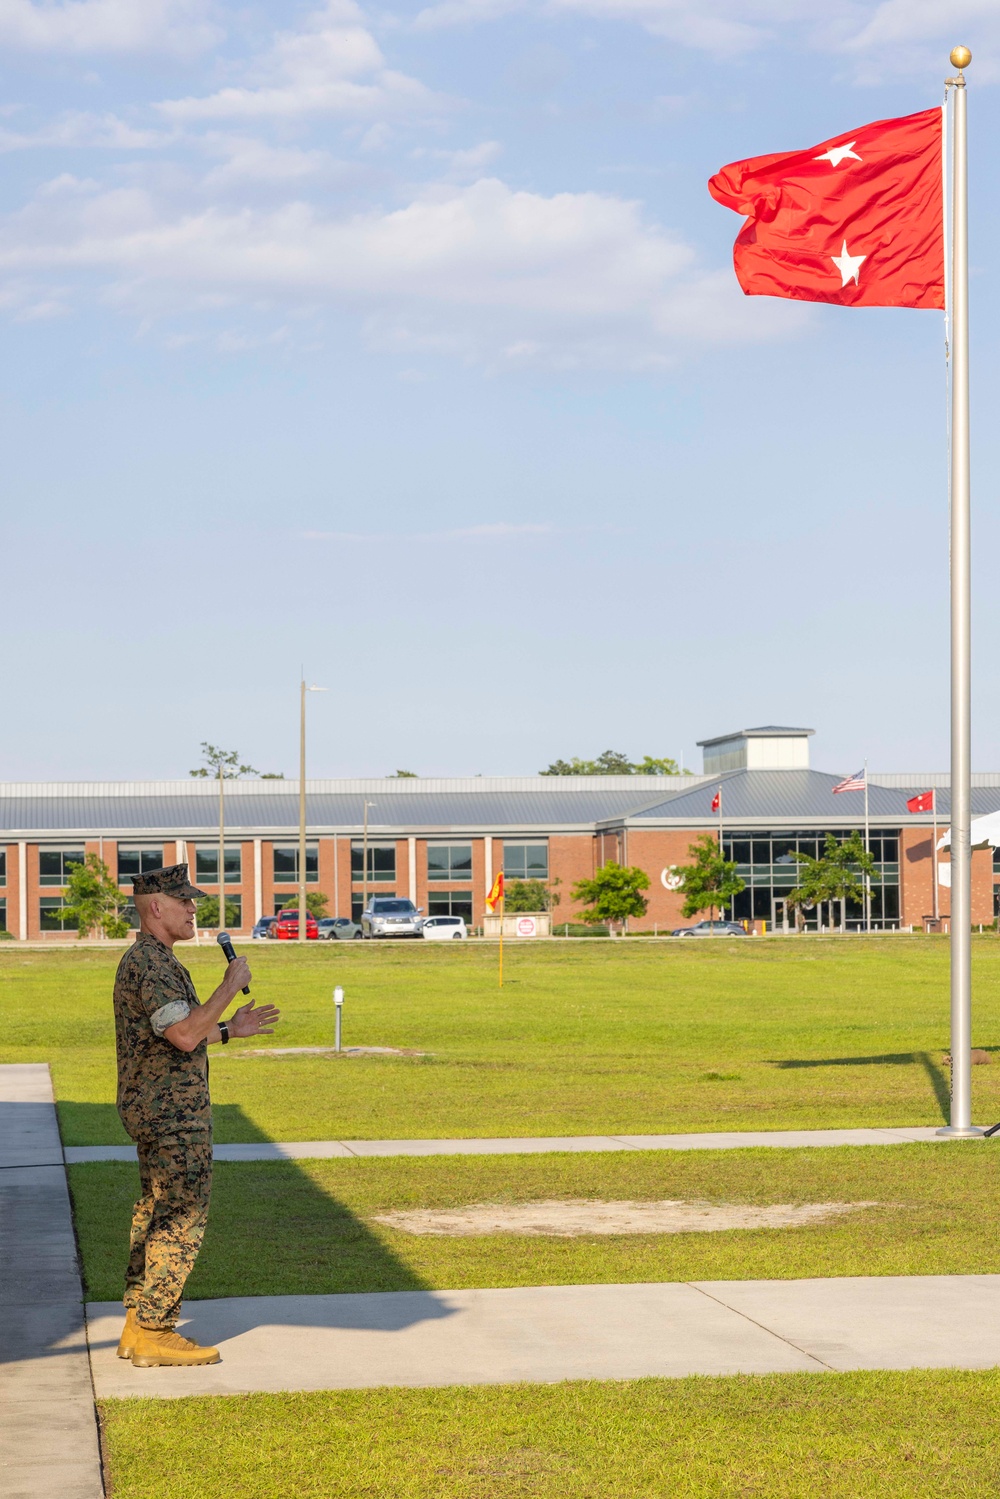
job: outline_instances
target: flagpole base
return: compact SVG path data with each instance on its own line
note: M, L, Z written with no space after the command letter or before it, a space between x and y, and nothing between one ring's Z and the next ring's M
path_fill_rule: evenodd
M967 1138L983 1138L986 1132L981 1128L972 1125L964 1126L954 1126L950 1125L936 1130L937 1136L941 1137L958 1139Z

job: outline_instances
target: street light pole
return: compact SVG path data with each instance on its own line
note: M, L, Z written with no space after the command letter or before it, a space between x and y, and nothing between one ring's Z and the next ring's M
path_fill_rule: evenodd
M368 878L368 808L377 805L365 799L363 806L363 861L362 884L362 914L367 906Z
M300 728L298 877L298 939L301 943L307 940L307 883L306 860L306 693L325 691L325 687L307 686L303 674L300 681Z

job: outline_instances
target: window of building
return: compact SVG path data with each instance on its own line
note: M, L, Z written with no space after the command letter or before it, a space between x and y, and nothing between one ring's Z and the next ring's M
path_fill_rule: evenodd
M118 844L118 880L120 884L152 870L163 867L163 847L131 847Z
M196 852L196 861L195 884L218 884L218 844L197 847ZM224 872L227 885L241 882L241 844L226 844L224 850Z
M503 870L506 880L548 880L548 845L545 841L509 843L505 841L503 847Z
M392 843L372 843L369 839L368 848L368 885L392 884L396 877L396 845ZM351 844L351 879L360 885L364 878L365 858L365 845L362 837ZM387 893L383 890L379 890L380 896Z
M428 895L428 916L452 915L464 918L467 923L472 924L472 890L438 891L431 891Z
M427 847L427 877L429 881L467 881L472 879L472 849L470 844L453 845L432 844Z
M298 845L273 845L273 878L275 884L299 884ZM318 883L318 842L306 843L306 884Z
M6 849L0 849L0 885L6 885Z
M737 871L747 887L731 901L727 915L736 920L781 921L784 902L799 880L799 864L794 854L806 854L813 858L822 857L827 835L824 830L810 830L795 833L734 831L724 835L723 846L726 858L736 861ZM869 848L875 862L878 879L872 883L871 918L875 928L899 926L899 830L884 831L870 832ZM848 901L846 911L846 925L856 930L864 924L864 911L860 905ZM805 926L814 929L819 925L820 913L814 909L803 913ZM853 830L837 829L832 835L839 842L850 837Z
M39 884L45 886L65 886L69 876L69 864L83 864L86 858L83 847L77 848L41 848L39 852Z
M7 923L7 904L6 899L0 899L0 930L4 931L8 930Z
M351 905L351 919L359 924L364 906L362 889L357 889L352 892ZM392 890L387 890L380 887L377 892L379 898L393 897L397 893ZM374 892L370 892L369 897Z
M41 931L58 931L75 930L74 924L64 922L60 914L65 905L64 898L59 897L41 897L39 903L39 923Z

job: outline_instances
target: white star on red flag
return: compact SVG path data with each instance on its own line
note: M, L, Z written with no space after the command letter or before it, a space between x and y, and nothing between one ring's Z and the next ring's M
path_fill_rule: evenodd
M828 151L814 158L819 161L828 160L833 166L837 166L844 160L848 158L859 161L863 159L852 149L857 142L853 140L840 146L830 148Z
M846 287L852 279L857 286L859 283L859 273L862 263L869 257L865 255L855 256L850 255L845 238L840 256L830 258L840 271L842 278L842 287Z

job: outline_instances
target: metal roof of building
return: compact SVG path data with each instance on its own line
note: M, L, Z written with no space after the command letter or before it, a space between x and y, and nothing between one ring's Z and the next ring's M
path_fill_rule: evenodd
M589 829L599 820L621 816L649 804L651 791L597 789L558 791L395 792L380 805L377 797L369 812L369 836L377 839L380 833L485 829L554 830L562 828ZM10 836L55 835L177 833L183 836L207 835L218 827L218 798L178 794L123 796L0 796L0 828ZM291 794L242 795L226 799L225 822L230 833L290 833L298 827L298 792ZM363 817L363 796L307 791L307 821L310 831L360 831Z
M419 834L448 836L489 832L531 835L614 826L715 827L719 819L709 810L715 786L723 785L723 824L811 828L856 826L863 815L864 793L831 794L840 777L806 769L743 770L707 777L555 777L324 781L307 782L307 821L310 834L360 834L365 799L369 799L369 834L373 839ZM0 839L41 839L212 837L218 826L218 784L209 780L168 782L0 785ZM293 837L298 827L298 784L293 781L234 781L226 785L226 827L231 836ZM946 775L872 775L869 787L870 818L875 826L931 823L930 813L913 817L905 811L908 796L937 785L939 822L947 821L949 802ZM983 815L1000 807L1000 773L973 776L973 813Z
M701 741L696 741L697 745L704 748L742 738L769 737L790 737L811 736L815 734L815 730L810 728L768 725L751 728L745 728Z
M723 825L732 829L738 822L750 826L838 827L859 825L864 816L864 791L833 794L833 788L843 777L806 769L780 770L735 770L712 778L697 788L684 790L631 814L628 820L632 826L718 826L718 814L710 811L715 789L721 785ZM880 826L931 823L931 813L916 817L908 813L905 801L926 785L899 787L881 785L869 780L869 814L871 822ZM973 814L980 815L995 809L1000 798L997 790L982 786L972 789ZM938 795L938 821L945 822L950 811L950 792L943 788Z

